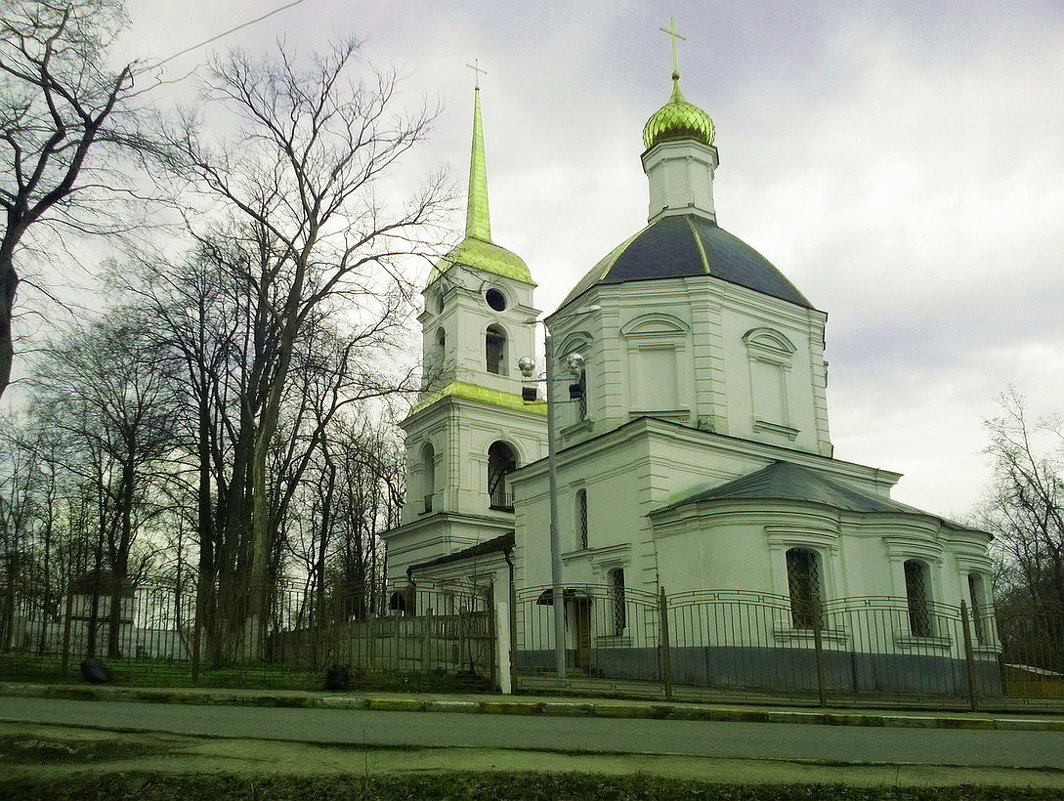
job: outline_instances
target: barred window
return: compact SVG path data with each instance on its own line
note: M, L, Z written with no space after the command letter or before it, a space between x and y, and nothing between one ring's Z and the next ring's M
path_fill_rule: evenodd
M923 562L916 560L907 560L904 564L904 571L907 603L911 634L916 637L934 637L934 631L931 605L930 580L928 566Z
M623 636L627 624L626 615L624 568L616 568L608 571L608 580L612 614L613 636Z
M786 552L788 583L791 606L792 625L796 629L813 629L819 623L820 609L822 597L819 556L815 551L803 548L792 548Z
M587 494L585 489L579 489L576 494L576 506L575 513L578 542L580 550L585 550L589 548L588 527L588 511Z
M587 373L585 369L581 369L578 374L576 383L580 385L580 395L577 401L577 417L578 421L586 420L588 416L588 392Z
M971 615L975 637L980 642L985 642L985 625L984 616L986 612L986 601L984 580L980 573L968 573L968 581Z

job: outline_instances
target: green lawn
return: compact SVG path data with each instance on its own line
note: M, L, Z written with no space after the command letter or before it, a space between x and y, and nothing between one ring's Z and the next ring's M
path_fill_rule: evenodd
M239 689L288 690L323 690L324 672L291 665L265 662L235 665L222 668L202 668L197 679L193 681L190 663L159 660L105 660L114 685L136 687L193 687ZM490 690L487 681L474 677L470 681L464 677L442 671L414 672L379 670L356 670L352 671L352 689L387 691L432 692L465 692ZM71 658L67 671L63 672L60 656L9 653L0 655L0 680L40 683L82 683L79 658Z

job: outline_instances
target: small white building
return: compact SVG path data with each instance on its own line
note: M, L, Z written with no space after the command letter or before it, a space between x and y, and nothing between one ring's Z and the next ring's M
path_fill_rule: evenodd
M828 423L825 315L757 251L718 225L712 194L718 158L710 116L684 99L674 72L672 97L645 123L642 164L649 181L649 222L581 277L560 307L547 318L559 379L549 388L557 419L557 477L568 636L575 666L586 668L589 649L614 647L613 669L637 678L648 672L646 654L657 644L624 605L641 596L649 607L661 591L690 598L726 590L775 610L729 641L729 647L761 650L771 660L776 648L809 641L812 618L854 599L881 598L884 622L894 614L891 655L963 659L962 642L929 622L933 605L988 605L990 535L890 500L900 474L835 458ZM533 353L536 328L532 277L522 259L491 242L479 90L476 95L466 239L434 269L423 296L425 395L402 425L407 434L409 488L402 526L386 534L389 580L397 590L419 581L466 586L494 582L496 597L530 610L551 582L545 404L524 402L518 360ZM515 614L519 664L547 666L553 642L545 616ZM714 622L684 639L692 654L674 658L674 669L694 680L711 680L699 667L719 625ZM869 649L870 634L836 628L825 618L822 633L827 648L851 654ZM582 368L572 373L570 355L582 356ZM982 632L980 643L992 653L991 633Z

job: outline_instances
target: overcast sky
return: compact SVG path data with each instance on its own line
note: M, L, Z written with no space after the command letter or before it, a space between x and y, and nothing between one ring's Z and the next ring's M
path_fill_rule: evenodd
M320 49L337 36L365 38L364 57L372 63L401 66L409 73L402 103L443 102L431 142L405 166L422 173L448 164L463 188L468 160L473 75L464 65L480 59L493 239L525 258L538 284L537 305L550 312L593 263L646 223L647 187L639 162L642 124L669 97L671 62L668 37L657 29L675 15L681 34L681 83L686 97L713 116L721 163L714 186L719 223L771 259L818 308L828 312L829 408L836 457L904 472L894 498L942 514L964 514L978 498L988 477L981 420L996 413L995 396L1014 383L1039 413L1064 412L1064 4L1059 1L918 2L609 1L571 2L308 0L210 46L267 50L279 36L303 51ZM285 0L130 0L131 29L120 56L161 59L284 4ZM193 68L210 48L173 60L165 69L171 79Z

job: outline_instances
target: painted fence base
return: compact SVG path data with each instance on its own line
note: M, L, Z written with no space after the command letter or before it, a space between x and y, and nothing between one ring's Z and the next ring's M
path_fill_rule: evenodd
M736 689L767 690L814 693L818 691L818 672L815 652L811 649L722 646L671 647L671 678L674 683ZM945 656L914 654L881 654L831 650L824 652L824 690L834 694L910 694L924 696L967 696L969 689L966 660ZM595 650L587 665L580 665L573 649L568 652L568 664L577 674L640 681L663 681L660 656L658 648L603 648ZM1001 669L996 660L976 660L974 673L976 693L982 697L997 697L1003 694ZM555 652L546 650L523 650L514 654L517 669L529 671L551 671Z

